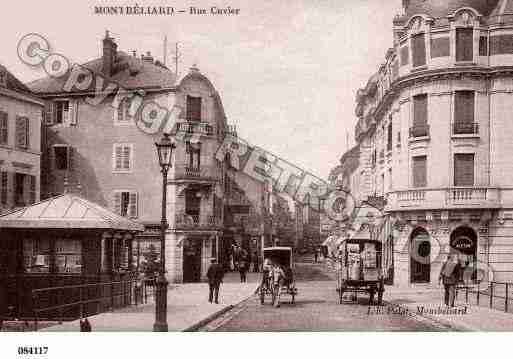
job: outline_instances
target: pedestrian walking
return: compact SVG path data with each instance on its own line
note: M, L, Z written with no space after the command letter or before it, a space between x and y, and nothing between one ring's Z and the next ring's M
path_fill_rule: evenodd
M248 263L247 258L243 257L245 258L241 258L238 264L238 268L240 275L241 283L247 282L246 281L246 274L248 270Z
M439 283L442 282L444 286L444 302L446 306L454 307L454 305L456 294L456 286L460 280L461 266L459 262L454 254L449 254L446 261L443 264L440 272L439 279Z
M218 264L216 258L211 258L211 264L208 269L207 274L209 285L209 300L210 304L214 300L216 304L218 304L219 292L221 282L222 283L224 275L224 271L221 265Z

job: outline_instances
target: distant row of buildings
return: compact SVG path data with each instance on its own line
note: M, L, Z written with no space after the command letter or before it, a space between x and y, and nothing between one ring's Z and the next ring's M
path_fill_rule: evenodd
M357 122L355 132L356 146L342 157L340 165L332 172L332 180L343 184L360 201L381 202L383 219L380 235L386 246L388 257L385 264L389 281L398 286L423 286L437 283L441 264L449 253L456 253L474 281L484 274L494 274L489 279L508 281L513 280L513 154L511 113L513 109L513 2L506 0L483 1L475 0L442 1L428 0L404 0L404 13L393 20L394 43L387 53L385 62L357 94L356 105Z
M149 135L138 128L130 112L130 99L124 100L117 108L112 105L114 95L110 94L100 104L93 106L86 100L96 92L94 80L88 88L64 90L65 78L44 78L24 85L4 68L0 66L0 213L6 213L64 193L73 193L144 225L144 232L137 235L137 248L130 248L131 254L140 253L153 243L158 248L160 228L162 180L154 143L160 140L161 134ZM103 57L83 64L85 68L110 80L128 92L144 93L144 103L151 101L165 107L171 103L182 109L173 133L182 132L184 140L176 142L172 167L167 185L167 219L169 227L166 233L166 263L169 279L174 282L195 282L204 279L210 257L217 257L222 263L227 263L234 243L250 251L259 251L262 245L272 245L277 235L276 223L272 220L273 204L282 201L269 188L268 184L257 181L232 166L229 157L222 161L216 160L216 152L226 135L237 136L234 126L228 124L221 99L213 84L195 66L181 79L148 53L140 57L117 50L117 42L107 33L102 42ZM305 238L313 239L313 243L319 243L319 219L302 206L291 208L286 211L294 223L292 240L282 243L302 247L309 245ZM69 247L61 250L85 261L81 246L71 241ZM116 239L108 237L106 248L116 248ZM48 245L33 245L46 254ZM133 269L139 264L131 261Z

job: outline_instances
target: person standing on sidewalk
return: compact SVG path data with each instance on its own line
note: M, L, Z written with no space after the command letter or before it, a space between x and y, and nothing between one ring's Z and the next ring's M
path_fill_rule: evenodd
M209 284L209 301L211 304L214 298L215 303L218 304L219 291L224 275L224 271L222 267L218 264L216 259L212 257L210 267L208 268L207 275L208 280Z
M443 264L440 272L439 279L439 283L442 282L443 283L445 292L444 297L444 302L446 306L454 307L454 305L456 294L456 286L460 278L461 267L458 260L454 254L449 254L446 261Z
M240 258L238 265L238 269L240 274L241 283L247 282L246 281L246 275L248 268L248 262L247 257L248 256L244 255Z

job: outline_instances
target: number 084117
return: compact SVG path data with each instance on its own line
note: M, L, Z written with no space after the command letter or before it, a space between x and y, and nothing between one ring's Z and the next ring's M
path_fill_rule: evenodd
M48 347L46 346L19 346L18 349L18 355L46 355L48 352Z

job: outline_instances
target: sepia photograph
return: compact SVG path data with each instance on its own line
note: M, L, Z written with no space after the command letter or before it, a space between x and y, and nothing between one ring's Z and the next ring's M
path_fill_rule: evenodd
M140 2L86 0L82 1L6 2L2 7L0 77L0 341L12 341L7 358L58 358L44 338L63 338L64 333L83 336L116 334L116 341L131 341L130 333L175 332L207 332L204 343L220 333L305 334L297 343L320 332L348 342L355 331L369 343L376 333L442 333L446 332L513 332L513 0L264 0ZM265 335L248 342L265 346ZM181 334L199 344L199 334Z

